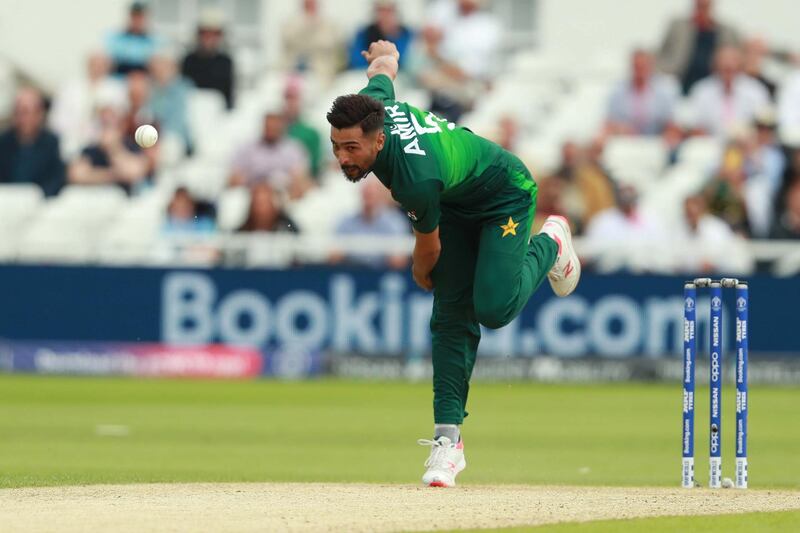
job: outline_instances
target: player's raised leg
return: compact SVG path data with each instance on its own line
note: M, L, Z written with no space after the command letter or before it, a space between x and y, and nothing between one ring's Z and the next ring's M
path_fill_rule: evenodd
M528 242L528 223L524 210L512 212L506 217L489 222L483 228L481 234L481 242L476 270L474 290L475 309L479 322L486 327L494 329L503 327L516 318L543 281L556 261L557 245L548 235L536 235ZM519 224L516 231L509 231L514 224Z
M535 211L536 191L535 183L524 165L515 156L509 156L508 161L509 182L507 187L497 193L495 203L487 209L487 217L483 222L474 283L474 297L476 314L480 323L489 328L499 328L505 326L518 315L541 284L546 276L550 278L554 291L561 297L575 289L580 272L580 266L575 255L568 226L563 229L561 220L549 217L546 230L529 239L530 229Z
M561 216L549 216L546 220L540 233L546 234L558 243L558 251L556 261L548 275L549 282L554 292L559 296L566 296L572 293L578 284L581 272L581 265L573 246L571 232L567 219Z

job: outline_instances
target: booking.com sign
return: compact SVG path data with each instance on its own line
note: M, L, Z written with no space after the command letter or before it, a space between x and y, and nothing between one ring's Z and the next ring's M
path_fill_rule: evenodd
M363 289L356 274L333 274L328 278L327 291L314 291L298 287L272 297L257 290L242 288L221 292L211 275L195 272L174 272L165 274L162 284L161 340L181 344L198 344L216 342L261 347L292 346L315 350L355 351L380 354L423 353L429 350L430 336L428 327L432 297L413 288L407 278L397 273L382 274L375 288ZM521 317L505 328L495 331L484 330L481 351L492 355L534 355L543 353L572 357L594 354L612 357L626 357L636 355L659 356L678 353L683 334L682 297L653 297L638 301L629 295L609 294L590 300L577 294L567 298L556 298L544 286L534 297Z

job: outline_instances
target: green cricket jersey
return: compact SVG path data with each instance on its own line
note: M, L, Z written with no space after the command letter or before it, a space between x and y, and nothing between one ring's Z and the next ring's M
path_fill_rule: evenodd
M371 170L391 190L393 198L407 211L417 232L429 233L438 227L442 206L450 207L467 215L479 215L487 203L500 188L511 180L516 186L535 195L536 186L527 171L508 172L509 165L504 159L512 158L517 164L515 168L522 166L518 159L496 144L474 134L470 131L405 103L396 101L393 83L387 75L375 75L360 93L375 98L384 104L386 142Z

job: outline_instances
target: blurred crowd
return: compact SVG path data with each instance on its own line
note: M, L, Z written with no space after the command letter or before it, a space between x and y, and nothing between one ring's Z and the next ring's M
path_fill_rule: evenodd
M743 239L800 239L800 56L781 50L771 50L764 38L748 35L716 18L712 0L692 0L692 12L670 22L657 50L634 49L629 56L629 75L617 83L608 97L604 126L585 146L568 140L562 146L559 168L539 177L538 225L550 214L566 215L588 246L612 246L616 243L639 244L670 242L695 252L679 267L688 271L731 269L742 267L733 251ZM714 138L724 146L720 156L705 168L702 185L683 198L683 216L678 228L659 218L657 210L643 208L635 185L619 181L613 170L603 163L605 146L619 137L659 139L667 151L667 166L676 164L680 150L689 139ZM496 129L495 140L511 151L525 150L518 145L520 125L514 116L503 116Z
M551 213L568 215L576 232L591 243L683 241L709 253L687 260L686 270L723 269L726 249L739 239L800 239L800 61L788 51L773 50L765 40L717 19L712 0L692 0L690 12L666 25L659 48L631 50L628 77L621 79L608 96L605 124L589 143L564 141L558 166L543 172L532 164L539 186L537 224ZM0 183L35 183L51 198L67 185L112 184L137 197L157 185L160 165L167 159L196 157L188 99L194 90L215 91L229 113L237 108L236 66L226 40L226 19L213 9L199 13L193 46L179 52L152 30L148 4L136 1L128 7L126 26L107 36L103 46L87 57L84 71L49 95L31 85L19 88L7 127L0 135ZM325 135L307 119L308 106L303 97L305 74L328 86L345 70L366 68L360 52L377 39L391 40L399 47L403 79L428 96L430 110L455 122L481 105L481 99L492 91L496 76L501 76L502 25L483 0L436 0L429 5L422 28L404 24L400 1L375 0L370 22L350 36L324 14L320 0L300 0L296 16L282 25L281 69L298 75L287 77L280 104L264 113L259 135L236 147L227 167L227 187L247 189L250 206L236 232L304 232L286 209L319 186L323 176L332 170ZM604 162L604 147L615 137L659 138L667 148L669 165L675 163L682 145L691 138L710 137L725 143L721 157L707 168L704 185L684 198L682 226L673 227L641 207L637 187L619 180ZM360 210L342 216L333 229L336 235L392 236L409 234L409 222L373 177L360 188ZM218 232L216 198L194 198L190 187L176 187L164 213L164 234L210 234ZM518 116L499 116L494 140L522 157ZM328 257L331 262L403 268L407 257L336 253ZM132 139L140 124L155 124L162 138L154 147L142 149ZM776 77L768 66L776 64L784 74Z

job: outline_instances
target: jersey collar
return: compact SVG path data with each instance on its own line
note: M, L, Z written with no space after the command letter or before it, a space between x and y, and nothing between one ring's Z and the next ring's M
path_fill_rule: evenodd
M383 147L379 153L378 153L375 161L370 169L387 188L391 188L392 177L390 172L389 157L388 153L390 149L390 143L394 141L386 128L385 127L386 140Z

